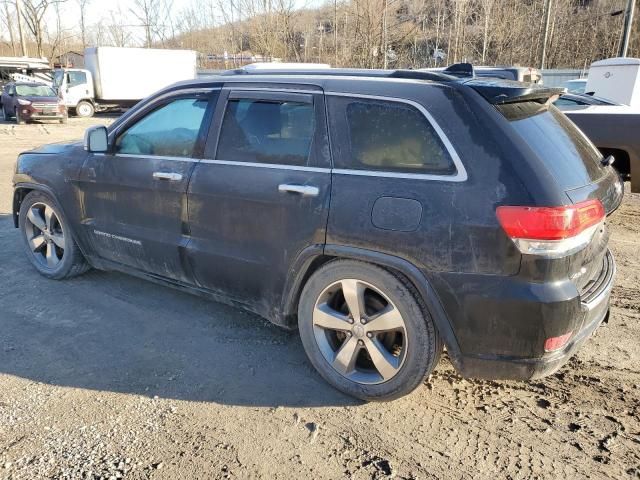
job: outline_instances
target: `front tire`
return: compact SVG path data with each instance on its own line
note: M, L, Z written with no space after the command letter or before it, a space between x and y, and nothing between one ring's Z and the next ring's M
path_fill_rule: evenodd
M29 260L39 273L47 278L59 280L73 277L86 272L89 266L72 236L68 223L56 201L47 194L37 191L31 191L24 199L21 205L19 215L19 224L22 236L25 252Z
M21 117L18 109L16 109L14 113L14 116L16 124L21 125L25 124L26 123L25 120Z
M78 103L75 108L76 114L78 117L85 118L89 118L93 116L95 112L95 108L90 102L83 100Z
M303 289L298 310L298 326L303 345L311 362L325 380L342 392L360 399L380 401L396 399L413 391L435 367L442 351L442 342L432 319L414 287L407 281L378 266L352 260L338 260L326 264L313 274Z

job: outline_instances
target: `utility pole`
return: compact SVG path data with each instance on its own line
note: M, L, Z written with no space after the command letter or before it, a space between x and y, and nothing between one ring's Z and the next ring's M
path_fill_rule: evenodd
M28 56L22 25L22 0L16 0L16 4L17 20L19 35L21 44L22 56Z
M542 49L540 68L541 70L545 68L546 52L548 37L549 28L550 20L550 16L551 6L552 0L545 0L544 25L544 29Z
M383 11L383 44L382 48L383 52L383 68L386 69L388 68L387 49L387 16L388 0L384 0Z
M338 67L338 42L337 38L338 32L337 33L338 23L337 4L337 0L334 0L334 20L333 24L334 42L334 67Z
M626 57L628 49L632 26L633 22L633 18L635 6L635 0L628 0L628 4L625 13L625 17L623 35L622 39L620 44L619 57Z

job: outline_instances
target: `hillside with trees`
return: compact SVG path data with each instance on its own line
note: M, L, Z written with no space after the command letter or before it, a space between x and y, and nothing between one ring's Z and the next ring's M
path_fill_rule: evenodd
M28 38L30 54L52 58L68 50L81 51L84 45L142 46L195 49L200 53L201 67L229 68L256 58L329 63L335 66L382 68L412 68L468 61L478 64L513 64L540 67L545 26L545 7L550 5L545 66L549 68L586 68L594 60L617 56L627 0L329 0L313 7L295 0L193 0L177 9L170 0L131 0L128 8L108 9L100 0L23 0L23 27ZM15 11L15 0L3 0L3 35L0 55L18 54ZM632 32L629 56L640 56L639 28L637 19ZM86 23L87 13L100 12L100 20L91 24ZM76 17L70 26L64 21L73 7Z

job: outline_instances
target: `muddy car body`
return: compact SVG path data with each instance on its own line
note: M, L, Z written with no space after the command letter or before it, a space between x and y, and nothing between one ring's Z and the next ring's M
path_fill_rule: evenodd
M460 79L442 73L347 70L249 72L241 70L209 79L179 83L145 100L110 126L90 128L83 143L46 146L19 156L15 177L14 216L31 263L47 278L66 278L92 267L125 272L243 307L287 328L298 327L309 359L325 379L339 389L363 399L392 399L412 391L435 366L444 344L455 367L466 377L530 379L559 369L606 317L615 268L610 252L605 219L622 201L621 179L580 131L547 100L559 91L500 80Z

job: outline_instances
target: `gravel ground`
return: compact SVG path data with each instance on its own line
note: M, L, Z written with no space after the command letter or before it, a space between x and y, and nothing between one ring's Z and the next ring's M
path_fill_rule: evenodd
M297 335L279 329L250 314L120 274L94 271L71 281L59 282L44 280L27 264L10 217L11 177L16 156L22 150L45 143L78 138L89 124L111 122L107 117L88 120L71 119L68 125L16 125L0 122L0 400L0 479L59 479L336 478L477 479L584 478L603 479L640 478L640 300L638 293L640 282L640 195L628 194L621 209L611 218L612 246L619 270L612 300L612 318L558 374L530 383L461 380L445 357L429 380L414 393L393 403L363 404L337 393L321 380L307 361Z

